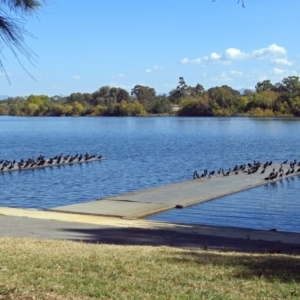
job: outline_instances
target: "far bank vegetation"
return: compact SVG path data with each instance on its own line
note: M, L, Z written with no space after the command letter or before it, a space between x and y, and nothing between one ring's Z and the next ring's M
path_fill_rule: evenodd
M6 99L0 102L0 115L21 116L128 116L151 115L164 115L175 114L179 116L245 116L262 117L289 116L300 117L300 82L298 76L290 76L273 85L268 79L257 83L255 90L245 90L241 93L226 85L214 87L206 90L200 83L193 87L186 84L184 78L180 76L178 86L170 91L168 95L157 95L155 89L147 86L137 85L129 92L121 88L115 87L103 86L93 93L73 93L68 96L59 96L49 97L45 95L31 95L27 97L14 97Z

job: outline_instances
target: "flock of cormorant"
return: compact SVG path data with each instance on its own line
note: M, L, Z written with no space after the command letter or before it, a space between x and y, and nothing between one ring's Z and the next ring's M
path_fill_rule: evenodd
M85 154L77 154L73 156L67 155L63 156L62 154L57 156L46 159L42 154L36 159L33 157L26 160L22 159L19 161L0 160L0 172L28 170L29 169L42 168L54 166L64 165L87 162L103 160L102 155L92 154L87 153Z
M254 161L254 163L243 164L239 166L235 165L233 169L229 168L229 170L225 172L223 168L220 168L217 172L213 171L208 172L206 168L200 176L197 171L194 170L193 179L205 178L209 179L212 175L219 174L225 176L229 176L231 173L237 175L241 172L245 173L249 175L252 174L257 173L260 168L260 174L264 174L268 166L270 166L274 163L271 161L267 161L263 164L258 161ZM296 159L290 163L286 160L280 164L279 170L277 172L274 167L272 171L268 176L263 179L267 181L269 180L273 180L277 178L281 178L285 176L291 175L294 173L300 173L300 160L298 163ZM289 168L284 170L283 165L287 164Z

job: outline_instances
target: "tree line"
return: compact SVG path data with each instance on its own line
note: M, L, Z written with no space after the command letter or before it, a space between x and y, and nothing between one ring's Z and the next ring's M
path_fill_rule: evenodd
M31 95L27 97L11 97L0 102L0 115L23 116L132 116L152 114L172 114L174 105L180 108L176 114L180 116L295 116L300 117L300 82L298 76L290 76L273 85L268 79L256 84L255 90L246 89L241 93L226 85L214 87L207 90L200 84L193 86L187 85L183 77L180 77L177 87L171 90L168 95L157 95L155 89L147 86L137 85L132 89L130 93L122 88L103 86L93 93L73 93L66 97L59 96L49 97L45 95Z

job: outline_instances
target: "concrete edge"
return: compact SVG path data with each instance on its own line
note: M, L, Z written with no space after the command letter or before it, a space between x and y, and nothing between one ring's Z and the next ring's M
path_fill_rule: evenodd
M99 213L79 212L70 210L66 210L57 208L53 208L47 209L45 211L61 213L72 214L80 215L93 216L110 217L115 218L119 218L131 220L139 219L148 216L152 215L169 210L175 208L175 204L171 204L173 205L161 203L164 207L153 209L147 210L147 212L133 213L128 215L128 213L126 216L117 214ZM140 203L140 204L145 206L148 204L150 205L154 203L146 202L142 202L126 200L117 200L119 201L111 200L104 200L106 201L119 202L123 202Z
M193 199L185 203L183 203L175 205L175 208L183 208L206 202L218 199L224 197L241 192L258 187L264 185L273 183L281 179L276 179L275 181L269 182L256 183L245 187L240 189L232 190L228 192L214 195L214 196L203 199Z
M8 216L32 218L48 220L52 220L99 225L103 225L122 228L135 228L146 229L167 230L185 233L190 233L202 235L224 237L241 239L279 242L296 245L300 245L300 233L269 231L259 230L228 227L223 227L200 225L182 224L158 222L147 220L143 220L139 219L135 220L130 220L118 218L99 216L85 215L44 211L19 209L19 208L0 207L0 216Z

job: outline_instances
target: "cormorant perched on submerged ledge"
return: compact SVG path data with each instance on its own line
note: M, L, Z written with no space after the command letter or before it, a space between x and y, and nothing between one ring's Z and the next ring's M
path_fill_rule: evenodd
M200 178L207 179L211 178L213 175L218 176L222 175L224 176L228 176L232 173L238 175L242 172L248 174L246 175L251 175L255 173L264 174L269 166L273 166L273 161L266 161L264 164L254 160L254 162L252 163L243 164L239 166L236 164L232 169L230 168L226 173L223 168L219 168L216 174L214 170L209 172L206 168L200 177L194 174L198 174L196 170L194 173L193 178L196 179ZM285 176L292 175L295 173L300 173L300 161L298 163L296 159L289 163L289 169L284 170L283 165L286 165L288 162L288 160L283 161L280 165L279 169L277 172L274 167L269 175L263 179L267 181L269 180L280 179L284 178ZM295 167L297 166L299 167L296 171Z
M41 154L35 161L34 157L30 158L26 160L22 159L19 162L6 160L0 160L0 172L14 171L19 170L19 171L24 170L32 169L49 167L54 166L65 165L77 163L97 161L103 160L102 155L93 154L91 155L87 153L84 155L78 153L74 156L68 155L64 156L61 154L51 158L47 159Z

